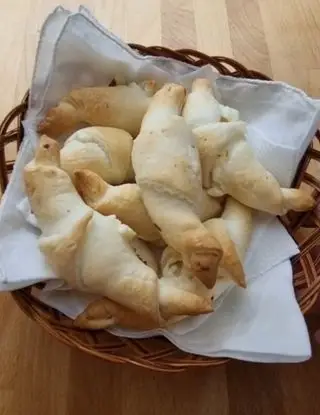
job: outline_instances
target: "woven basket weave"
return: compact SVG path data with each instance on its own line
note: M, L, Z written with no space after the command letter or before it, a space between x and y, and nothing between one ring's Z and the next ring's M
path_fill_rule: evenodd
M162 337L149 339L137 340L116 337L104 331L95 332L77 329L72 326L72 321L53 309L43 304L30 295L31 288L27 288L11 293L14 299L23 311L27 315L43 327L56 338L64 343L107 361L118 363L130 363L154 370L169 372L179 371L191 367L199 367L219 365L225 363L228 359L216 359L192 355L181 351ZM292 260L294 272L294 285L297 298L303 314L312 308L318 297L320 290L320 214L319 203L312 212L298 214L293 212L281 219L292 236L298 241L301 253ZM258 72L247 69L242 65L231 59L223 57L210 57L197 51L186 49L174 51L160 46L147 47L133 44L129 45L143 55L148 55L168 57L200 67L209 64L221 74L247 78L270 79ZM8 114L0 126L0 185L2 191L7 187L9 176L14 164L14 160L6 160L5 153L5 147L10 143L16 143L18 150L23 137L22 121L27 108L28 93L21 103ZM320 139L319 131L300 164L293 186L307 185L311 187L314 196L318 203L320 199L320 180L309 172L315 170L312 164L320 161L320 152L316 148ZM305 235L301 241L300 234Z

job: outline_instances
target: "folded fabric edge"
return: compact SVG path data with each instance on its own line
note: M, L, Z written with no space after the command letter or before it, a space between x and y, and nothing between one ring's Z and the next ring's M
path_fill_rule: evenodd
M9 292L19 290L36 284L45 281L42 279L37 279L33 280L29 280L27 285L26 283L26 280L19 282L20 281L13 283L8 283L4 282L7 280L1 280L0 283L0 292ZM10 284L10 289L8 289L8 287Z
M16 180L18 180L19 171L21 167L20 164L24 162L23 167L26 163L25 164L25 160L28 156L28 152L31 148L31 143L26 140L22 144L19 151L12 171L11 178L5 191L2 197L0 205L0 225L2 220L4 211L8 201L11 192L14 192L14 188L16 184ZM5 270L0 263L0 269L1 281L7 281L7 276ZM0 255L1 253L1 245L0 247Z
M120 46L129 52L133 56L141 60L146 60L150 58L150 56L144 56L140 54L131 48L127 43L110 31L104 26L100 22L91 12L86 6L81 5L78 10L80 15L84 17L92 24L107 36L116 42ZM165 57L157 56L151 56L155 60L164 60L171 61L174 59ZM196 66L188 63L182 63L191 69L200 69Z
M202 353L198 355L214 358L228 358L243 361L255 363L300 363L309 360L312 356L311 350L302 355L301 354L293 355L288 355L273 353L262 353L251 351L253 352L241 352L229 349L231 350L224 350L210 354ZM177 345L176 346L185 351L194 354L198 354L185 347L181 347Z
M41 40L44 34L48 24L52 18L56 15L61 12L64 12L70 14L72 12L59 5L50 13L48 14L43 23L40 30L35 56L34 62L33 71L31 79L30 96L31 98L33 95L33 90L32 86L35 84L35 80L37 68L40 56L40 52L42 44ZM46 82L48 78L47 76L46 80ZM63 26L62 29L60 30L63 30Z
M239 77L235 78L229 75L225 75L219 74L217 80L217 81L222 78L223 79L227 79L233 81L231 82L237 81L235 82L242 81L251 84L260 84L269 85L267 84L278 85L283 87L286 89L298 94L299 95L309 103L314 109L319 110L320 110L319 105L320 100L319 99L315 99L307 95L307 93L301 89L282 81L273 80L267 81L269 80L254 79Z
M108 38L109 40L114 42L120 47L128 53L134 58L141 61L145 61L151 58L149 56L145 56L141 55L128 46L126 43L109 31L96 20L89 12L85 14L81 10L86 9L82 7L80 12L80 7L77 12L73 13L69 12L70 13L65 22L58 37L53 49L52 53L51 62L50 66L53 66L56 58L56 53L59 43L64 32L66 28L74 18L79 18L83 19L91 25L95 29ZM170 58L156 56L151 56L154 61L158 60L172 62L174 59ZM53 73L49 73L47 80L46 85L44 85L44 96L50 85L50 79ZM199 69L199 68L193 65L186 63L182 64L187 67L193 71ZM38 110L36 117L43 111L44 102Z
M116 336L134 339L140 339L149 338L161 335L168 339L171 343L181 350L195 355L204 356L211 358L228 358L250 362L263 363L297 363L309 360L312 356L311 347L303 354L289 354L287 355L275 353L261 353L253 351L243 352L245 351L236 351L232 349L224 349L218 352L212 353L198 353L187 346L179 344L173 336L163 330L155 330L139 332L132 332L115 328L106 330Z
M269 144L273 147L275 147L288 151L294 152L294 163L292 164L299 165L297 150L299 148L301 148L301 146L297 147L295 147L291 145L287 145L280 143L276 143L268 138L268 136L264 135L263 136L260 134L261 138L262 137L263 141ZM317 129L316 125L318 120L316 115L312 119L310 124L311 126L308 133L304 135L308 138L309 143L313 138ZM255 127L250 126L250 130L253 132L257 132L259 130Z
M4 212L8 197L14 186L17 179L17 175L18 175L21 168L20 164L23 163L22 169L26 164L25 159L26 159L28 155L28 151L32 150L32 146L30 141L28 140L24 140L20 148L16 158L10 180L6 189L3 195L2 196L0 206L0 224L2 220L3 211Z
M309 360L312 356L311 346L304 354L291 355L287 355L275 353L261 353L254 351L236 351L232 349L225 349L212 353L205 353L207 352L200 353L196 352L187 346L176 341L175 336L163 330L156 330L141 332L128 332L123 330L113 329L107 330L112 334L120 337L124 337L134 339L141 339L154 337L159 335L163 336L179 349L188 353L211 358L228 358L250 362L265 363L297 363Z

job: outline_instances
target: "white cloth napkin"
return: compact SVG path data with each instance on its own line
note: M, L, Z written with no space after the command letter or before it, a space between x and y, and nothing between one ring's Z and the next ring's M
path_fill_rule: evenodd
M147 332L133 332L116 329L110 330L114 335L136 338L142 338L157 334L163 335L178 347L187 352L213 357L226 357L257 362L282 362L301 362L311 357L311 348L307 329L302 315L296 302L292 286L292 275L291 262L287 260L269 270L263 277L251 281L246 291L236 287L226 296L221 306L200 325L195 330L180 334L174 328L167 330L159 330L153 333ZM69 317L74 318L84 310L96 297L73 291L72 290L36 291L34 295L50 306L59 310Z
M37 247L38 230L24 193L22 177L22 168L33 156L38 139L35 130L35 125L49 107L53 105L73 87L107 84L116 76L126 81L154 78L159 82L178 81L189 87L193 78L204 76L211 80L224 104L239 109L241 118L249 123L248 139L261 162L285 185L289 184L306 147L314 134L319 116L319 112L314 102L302 92L282 83L235 79L214 74L209 67L197 68L165 58L148 58L137 55L119 39L107 31L83 7L75 14L59 7L47 19L42 29L36 60L28 112L25 124L25 137L7 190L4 195L0 209L0 290L10 290L33 284L37 281L52 280L54 276ZM208 354L208 338L204 339L203 347L198 346L205 327L223 325L221 311L237 296L236 326L245 338L248 334L248 319L254 322L247 341L239 342L239 337L230 337L226 346L219 351L219 330L214 327L215 341L210 352L236 356L250 360L275 361L286 361L289 353L293 361L309 357L308 340L304 324L296 304L291 283L292 273L288 267L282 272L278 265L297 253L296 245L277 220L265 215L258 215L255 219L254 235L245 264L249 287L245 295L234 288L223 293L224 302L220 301L220 307L214 315L187 320L165 332L160 331L181 348L202 354ZM271 303L279 292L279 286L283 286L282 316L281 325L286 326L293 318L296 323L296 330L287 334L287 340L296 343L302 337L307 345L304 350L291 348L286 355L266 330L265 326L280 325L268 317L267 301L250 302L252 315L248 316L245 302L256 292L266 289L267 280ZM75 317L87 305L85 296L75 296L74 292L57 290L41 292L42 300L48 302L59 297L54 303L57 308L71 317ZM116 333L131 336L142 336L155 334L122 331ZM61 301L64 295L71 301ZM57 279L55 289L61 284ZM199 342L193 341L196 336Z
M286 261L268 271L262 278L254 280L249 286L247 290L242 290L236 287L226 298L219 309L196 330L185 335L178 336L168 333L166 337L183 350L211 357L230 357L243 360L259 362L297 362L307 360L311 355L311 351L308 333L303 317L295 300L292 284L292 271L290 261Z
M247 122L249 127L248 141L254 149L257 156L266 168L274 174L282 186L289 187L294 177L297 166L308 146L319 124L319 104L316 100L312 100L302 91L280 82L268 82L256 80L247 80L244 85L235 78L225 76L217 78L217 88L220 94L221 101L226 105L231 106L239 110L241 119ZM258 140L260 145L255 145Z

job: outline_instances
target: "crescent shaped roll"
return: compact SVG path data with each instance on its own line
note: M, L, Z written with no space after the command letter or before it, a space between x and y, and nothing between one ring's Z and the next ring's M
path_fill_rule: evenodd
M139 259L130 244L135 237L135 232L112 216L105 217L94 211L84 203L78 194L68 174L59 167L59 151L58 144L50 138L43 136L40 141L40 145L35 157L25 168L24 175L27 192L32 209L36 217L42 233L39 239L39 247L58 277L64 279L71 287L107 297L116 302L153 321L157 324L160 320L158 300L158 281L157 274Z
M199 204L202 199L202 191L201 172L199 156L194 136L182 117L179 116L185 97L185 90L182 86L174 84L167 84L154 95L143 121L140 133L134 142L132 154L132 161L137 183L141 190L144 203L154 224L158 227L165 242L181 254L185 265L209 287L213 285L215 275L221 256L221 248L219 242L209 233L200 220Z
M74 325L78 327L93 330L104 329L114 326L119 326L132 329L149 330L157 328L164 328L186 317L195 315L206 314L213 312L211 298L203 297L191 291L192 287L179 282L175 276L169 275L165 278L163 277L159 280L160 304L161 315L164 319L158 322L156 322L148 317L137 313L107 298L102 298L91 303L87 307L74 321Z
M161 237L159 231L153 223L147 210L143 202L142 194L140 188L137 184L131 183L124 184L117 186L112 186L105 181L97 174L88 170L78 170L74 172L74 182L76 187L86 204L103 215L110 215L114 214L121 222L126 224L132 228L138 235L138 236L146 241L153 242L161 242ZM200 217L201 221L218 216L221 212L222 208L222 201L209 196L206 191L202 191L202 198L199 204Z
M94 211L84 203L75 188L69 175L60 168L60 154L57 142L43 135L35 157L25 168L24 175L27 194L33 211L37 219L41 232L39 247L58 277L64 279L71 288L105 297L90 305L87 317L84 313L78 322L82 326L86 324L93 328L108 327L114 325L136 328L149 328L162 327L181 313L185 315L209 312L208 304L196 302L192 293L184 293L171 282L160 284L156 273L157 265L152 253L142 241L137 241L135 232L113 216L104 216ZM101 303L104 307L101 313Z
M79 130L70 136L66 141L60 153L61 163L61 167L74 179L74 171L80 169L88 169L98 174L105 180L112 184L120 184L126 181L132 181L134 177L131 161L131 155L133 140L130 134L123 130L109 127L88 127Z
M203 301L208 304L210 304L211 310L212 312L211 295L211 289L208 289L198 278L194 277L190 271L185 268L182 261L181 255L171 247L167 247L163 252L160 265L161 266L162 274L160 281L170 281L175 282L175 286L179 286L183 291L191 293L195 296L195 300L200 302Z
M313 208L315 202L311 195L301 189L293 189L281 188L275 177L263 167L261 163L257 160L251 148L246 140L246 124L241 121L225 123L211 123L192 129L198 140L198 147L201 161L204 187L208 189L208 193L213 196L220 196L228 194L242 203L252 208L275 215L285 215L289 210L304 211Z
M113 186L107 183L98 175L88 170L77 170L75 173L75 185L86 204L96 211L106 216L114 214L119 220L132 228L136 232L138 236L147 241L153 242L161 240L161 236L158 230L152 221L144 205L139 185L132 183L123 184L118 186Z
M213 95L213 91L211 83L208 79L202 78L196 78L192 84L192 90L188 95L183 110L183 116L188 125L194 128L208 123L212 123L222 121L235 121L239 119L239 112L232 108L220 104Z
M211 297L211 291L206 288L198 279L190 277L188 272L182 273L177 270L175 265L177 261L182 264L180 255L171 248L166 248L161 258L162 276L159 280L159 295L160 311L162 318L161 323L157 324L152 320L138 315L127 308L116 303L107 298L103 298L95 301L88 305L86 309L78 316L74 322L75 326L92 330L108 328L121 322L121 326L136 329L144 329L165 328L176 322L189 316L209 313L213 311ZM118 316L116 320L114 316Z
M195 295L208 301L216 297L219 293L226 285L230 285L232 281L243 288L246 287L245 275L243 269L243 265L246 253L252 234L252 210L237 201L229 197L222 217L209 220L205 223L206 228L216 237L219 238L223 252L222 258L219 266L215 285L210 290L184 266L181 255L168 246L164 251L161 259L162 279L168 276L176 278L176 284Z
M125 130L134 137L138 134L142 119L148 107L151 97L155 91L156 85L154 81L146 81L141 84L132 83L128 85L120 85L112 87L93 87L74 89L58 103L56 107L50 109L43 120L38 124L38 132L41 134L46 134L54 138L73 132L82 123L86 123L90 125L114 127Z
M236 284L244 288L246 287L245 274L243 267L246 252L250 242L253 228L252 219L252 210L231 197L228 197L226 203L224 211L221 217L208 220L204 224L209 231L218 239L221 245L223 253L220 265L220 270L223 269Z

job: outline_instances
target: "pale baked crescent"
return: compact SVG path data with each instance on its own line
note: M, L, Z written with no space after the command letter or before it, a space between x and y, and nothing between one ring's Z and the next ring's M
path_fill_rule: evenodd
M85 123L95 126L105 126L119 128L128 132L134 137L138 134L142 119L150 102L150 98L155 91L156 85L155 81L146 81L140 84L134 83L127 85L120 85L112 87L93 87L74 89L58 103L56 107L50 109L43 120L38 124L38 132L41 134L46 134L54 138L70 133L77 129L81 123Z
M229 197L223 214L221 218L211 219L204 223L206 227L215 237L219 238L222 247L223 253L216 277L216 281L213 288L209 289L184 266L181 255L168 246L164 251L161 260L162 278L170 277L175 282L175 286L179 286L185 290L190 292L197 297L210 302L228 285L233 282L245 289L246 285L245 274L243 268L246 253L251 238L252 230L252 213L251 209L241 204L235 200Z
M133 144L132 161L137 183L141 189L144 203L154 224L158 227L165 242L181 254L185 265L209 287L213 285L215 275L221 256L221 248L219 243L207 230L201 222L200 217L199 204L203 196L200 161L195 138L191 131L180 114L185 98L185 90L181 85L173 84L167 84L153 96L147 112L143 119L140 133Z
M133 181L134 177L131 161L131 155L133 139L131 135L125 131L116 128L106 127L88 127L79 130L70 136L65 142L60 154L61 160L61 167L73 178L74 171L80 169L88 169L98 174L105 180L112 184L119 184L129 181Z
M315 202L311 195L301 189L293 189L281 188L276 178L260 164L246 140L246 124L241 121L225 123L211 123L192 129L198 140L198 147L201 161L204 187L208 189L208 193L213 196L220 196L228 194L249 207L276 215L285 215L289 210L304 211L311 209Z
M214 96L211 83L208 79L202 78L196 78L192 84L192 90L187 96L183 111L183 116L187 123L189 125L193 128L209 123L212 123L222 121L235 121L239 120L239 112L235 109L220 104Z
M188 316L211 313L213 311L211 297L211 292L197 278L190 278L190 275L176 272L174 265L177 260L181 263L181 256L170 248L166 248L161 259L162 271L162 275L159 281L159 297L160 313L162 318L161 322L157 323L149 318L142 317L131 310L116 303L107 298L103 298L92 303L77 317L74 323L76 326L88 329L103 329L120 323L122 327L127 327L135 329L143 329L164 328Z
M113 186L107 183L98 175L88 170L77 170L75 173L75 185L86 204L103 215L110 215L114 214L121 222L126 224L132 228L142 239L152 242L159 241L161 238L159 231L153 223L144 205L140 189L138 185L134 183L128 183L117 186Z
M242 287L246 286L245 274L243 266L246 252L248 248L252 233L252 210L231 197L228 197L226 203L225 208L221 217L208 220L204 224L209 231L218 239L222 247L223 254L220 264L220 275L227 273L231 279L238 285Z
M112 300L159 324L160 319L158 300L158 278L156 273L139 259L130 243L135 237L135 232L130 228L122 223L113 216L106 217L94 211L81 200L68 174L59 167L59 151L58 144L50 138L43 136L40 141L40 145L35 157L25 168L24 173L26 188L32 210L36 217L42 233L39 240L39 247L54 270L57 276L65 280L71 287L108 297Z
M133 183L124 184L117 186L113 186L104 181L100 176L89 170L77 170L74 174L74 182L77 189L86 203L95 210L104 215L108 215L115 214L119 220L129 226L143 239L150 242L160 242L161 236L158 229L153 223L147 210L144 205L140 188L137 184ZM212 197L203 191L201 200L199 204L200 218L203 221L217 216L221 213L222 207L222 201Z
M114 215L104 216L94 211L84 203L75 188L69 175L60 168L60 156L58 142L42 135L35 158L24 168L24 176L26 189L32 210L37 219L41 232L39 247L58 277L64 279L71 288L96 294L103 297L104 311L101 313L101 300L92 304L88 310L88 315L82 315L84 322L78 324L87 324L93 328L108 327L114 325L136 328L152 328L165 326L169 320L182 314L206 313L211 310L206 303L194 302L192 293L183 293L174 283L160 284L156 271L157 267L151 252L142 241L137 241L135 232L129 227L118 220ZM92 313L97 315L92 321Z

